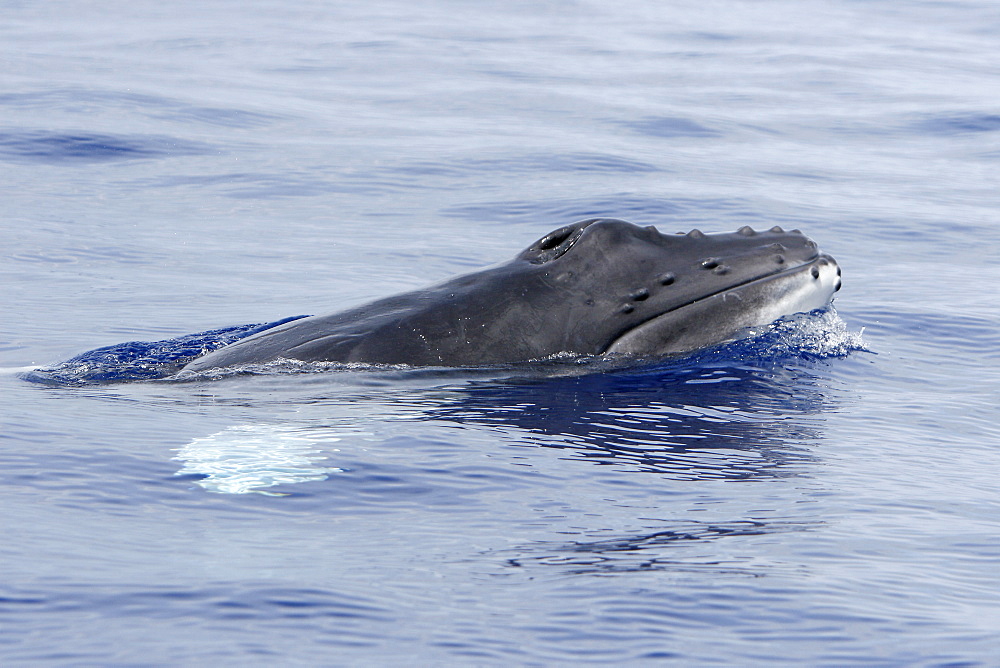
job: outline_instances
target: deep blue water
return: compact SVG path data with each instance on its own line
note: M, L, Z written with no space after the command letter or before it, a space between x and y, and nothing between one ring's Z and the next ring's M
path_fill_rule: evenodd
M435 3L6 3L0 29L0 283L2 287L0 459L0 661L6 665L393 665L554 665L639 662L685 665L995 665L1000 652L1000 298L1000 7L990 2L859 1ZM599 215L675 230L798 226L838 260L845 274L835 313L800 321L794 337L650 367L593 373L414 370L240 375L210 380L65 386L26 382L15 372L125 341L151 341L350 306L504 260L558 225Z

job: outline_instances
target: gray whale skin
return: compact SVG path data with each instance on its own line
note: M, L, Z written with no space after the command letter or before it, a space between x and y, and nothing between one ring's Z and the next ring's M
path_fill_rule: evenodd
M334 314L299 319L233 343L190 362L182 371L197 372L213 368L266 363L280 359L422 366L483 366L535 360L559 353L653 357L682 354L730 340L749 327L767 324L781 317L826 306L841 285L838 263L797 230L785 231L778 227L759 232L745 226L735 233L705 234L697 230L671 235L616 219L589 219L557 229L531 245L512 260L417 291L397 295Z

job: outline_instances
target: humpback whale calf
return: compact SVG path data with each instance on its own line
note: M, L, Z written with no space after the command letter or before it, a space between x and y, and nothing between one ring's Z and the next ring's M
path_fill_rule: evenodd
M557 354L657 357L687 353L731 340L749 327L765 325L781 317L825 307L841 287L840 270L834 258L819 251L815 243L797 230L739 228L735 233L707 234L697 231L665 235L652 226L641 227L618 219L598 218L563 226L541 238L508 262L436 284L337 313L303 318L254 334L191 361L182 370L188 372L282 360L434 366L479 366L536 360Z

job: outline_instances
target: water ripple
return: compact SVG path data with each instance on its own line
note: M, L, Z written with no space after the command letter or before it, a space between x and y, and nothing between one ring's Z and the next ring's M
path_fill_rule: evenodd
M507 558L506 564L513 567L543 566L560 568L571 574L610 573L662 570L720 570L732 573L751 573L748 569L725 563L709 554L698 559L682 558L671 554L671 550L679 546L722 539L809 530L819 523L813 522L772 521L767 522L746 520L723 523L708 523L689 520L675 523L674 527L651 533L589 541L555 542L540 542L516 549L517 555Z
M661 167L646 162L609 154L579 152L556 154L530 154L502 157L460 159L452 161L425 161L405 163L384 171L391 173L399 173L426 176L458 177L487 172L530 173L573 172L620 173L650 173L664 171Z
M219 586L196 590L164 586L105 593L98 588L82 585L61 589L57 595L44 591L8 591L0 597L0 617L8 617L11 613L22 615L28 612L60 613L86 611L106 617L139 616L158 618L187 616L193 614L211 619L254 619L299 618L306 614L311 617L335 617L345 620L392 621L392 612L364 598L315 589L268 587L247 588L242 583L237 589Z
M696 211L707 212L730 211L740 208L740 201L733 199L704 199L643 197L622 193L623 194L601 197L530 201L520 200L478 203L447 208L441 214L446 216L481 221L495 221L522 220L533 222L540 220L576 220L599 216L622 217L636 221L655 221Z
M70 87L0 94L0 106L21 110L37 110L49 113L56 110L78 114L91 108L106 110L117 108L135 112L149 118L178 121L188 124L195 123L214 126L250 129L270 125L284 117L272 112L253 111L246 109L192 104L164 96L118 91Z
M642 120L626 122L622 124L628 128L645 135L660 138L693 137L720 137L722 133L687 118L668 116L647 118Z
M114 161L163 158L207 153L211 147L202 143L165 136L149 135L118 135L88 132L57 132L41 130L13 130L0 133L0 159L15 162L38 162L55 164L107 162Z
M945 136L962 134L983 133L1000 131L1000 115L977 113L957 113L940 115L924 119L914 124L914 129L922 133Z

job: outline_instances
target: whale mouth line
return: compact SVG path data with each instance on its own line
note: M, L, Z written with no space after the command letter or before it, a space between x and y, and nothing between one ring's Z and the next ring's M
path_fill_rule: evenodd
M819 253L803 263L793 267L786 267L778 271L746 280L698 297L654 314L633 324L612 337L601 354L606 353L625 337L642 327L658 319L681 310L698 304L712 298L759 283L792 276L798 273L809 270L820 260L832 261L831 257L823 253Z

